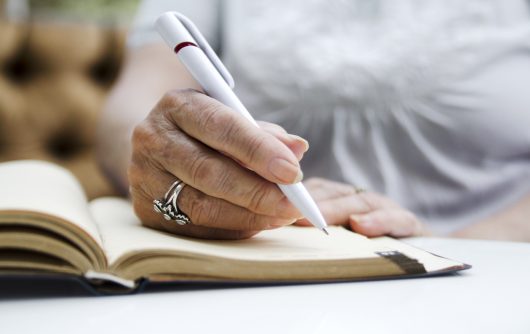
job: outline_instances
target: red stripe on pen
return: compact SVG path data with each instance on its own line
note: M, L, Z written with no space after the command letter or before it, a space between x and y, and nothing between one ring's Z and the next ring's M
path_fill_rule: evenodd
M197 47L197 45L191 42L183 42L181 43L180 43L174 48L174 52L177 53L183 48L189 46L193 46Z

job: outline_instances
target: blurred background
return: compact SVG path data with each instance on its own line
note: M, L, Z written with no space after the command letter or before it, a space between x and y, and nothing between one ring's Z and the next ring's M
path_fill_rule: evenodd
M19 159L40 159L54 162L71 170L84 186L89 198L114 194L97 165L93 151L97 118L108 90L116 78L123 60L125 39L127 27L134 15L138 1L132 0L95 0L85 1L63 0L0 0L0 161Z

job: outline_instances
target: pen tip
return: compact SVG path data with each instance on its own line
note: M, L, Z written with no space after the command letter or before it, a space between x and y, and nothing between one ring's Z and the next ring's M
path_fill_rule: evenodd
M322 231L327 235L329 235L329 233L326 228L322 228Z

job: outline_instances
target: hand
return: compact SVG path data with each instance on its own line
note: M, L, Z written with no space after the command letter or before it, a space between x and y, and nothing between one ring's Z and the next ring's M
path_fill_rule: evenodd
M163 97L144 121L135 128L132 139L133 152L128 174L131 195L135 212L144 225L178 234L202 238L225 239L247 238L262 230L275 228L290 224L300 217L300 213L288 200L274 183L289 184L299 182L302 177L299 162L307 148L307 142L299 137L287 134L281 127L267 123L261 123L261 128L257 128L242 116L212 98L193 90L170 91ZM163 197L168 188L178 178L186 184L178 198L178 206L190 219L192 224L181 226L171 221L165 221L161 215L153 211L153 200Z
M312 178L305 182L306 187L317 203L329 225L349 225L353 231L371 237L386 235L397 237L413 236L423 234L423 226L413 213L402 208L391 200L381 195L370 192L358 192L353 186L317 178ZM300 219L296 224L303 225L310 225L306 219Z

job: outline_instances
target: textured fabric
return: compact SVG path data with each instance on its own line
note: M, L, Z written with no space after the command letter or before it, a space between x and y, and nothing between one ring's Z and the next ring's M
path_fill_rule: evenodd
M417 214L437 233L447 233L498 212L530 192L530 21L528 3L522 0L495 1L491 0L445 0L417 1L413 0L331 1L327 0L267 1L230 0L222 2L222 9L213 1L201 1L193 11L189 6L197 1L147 1L152 13L158 14L168 8L186 13L205 29L213 44L222 46L224 61L236 80L236 92L256 118L274 122L309 140L311 147L302 164L305 176L318 176L346 182L384 193ZM147 13L139 12L139 19L147 21ZM211 13L210 7L219 10L217 17Z
M13 160L34 159L50 161L69 169L78 178L90 199L97 197L112 195L116 193L104 176L97 163L95 155L95 137L97 121L108 91L119 71L123 56L125 36L123 29L76 23L6 20L0 19L0 113L0 162ZM16 19L21 17L13 14Z

